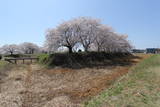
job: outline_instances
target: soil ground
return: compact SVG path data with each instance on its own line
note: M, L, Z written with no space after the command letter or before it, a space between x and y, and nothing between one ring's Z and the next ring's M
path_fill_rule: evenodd
M1 78L0 83L0 103L1 107L80 107L82 103L88 100L94 96L95 96L110 86L116 80L123 75L124 75L129 72L132 67L140 61L150 56L151 55L137 55L141 58L135 57L135 58L132 65L128 65L124 66L120 65L106 67L96 68L73 69L63 68L46 69L43 67L37 64L27 65L22 67L18 67L15 69L10 70L6 75L5 78Z

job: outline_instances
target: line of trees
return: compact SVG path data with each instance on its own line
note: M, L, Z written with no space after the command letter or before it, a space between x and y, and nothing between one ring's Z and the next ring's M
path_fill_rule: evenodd
M37 45L33 43L26 42L18 45L15 44L5 45L1 47L0 48L0 54L11 54L9 55L18 54L32 54L37 53L41 51L41 48Z
M63 47L67 47L70 54L71 53L73 52L73 48L79 44L83 47L85 52L92 51L96 51L100 52L102 51L109 52L128 52L130 51L132 47L127 39L128 36L126 35L122 35L117 33L110 27L101 23L102 22L98 19L94 19L89 17L79 17L62 23L58 26L56 28L50 29L47 30L46 37L45 46L47 50L53 52L57 50L58 48Z
M56 28L48 29L46 33L46 38L45 43L43 47L39 47L39 46L33 43L26 42L19 45L13 44L9 45L5 45L1 47L0 48L0 54L11 54L11 55L19 53L26 54L31 54L45 52L55 52L58 50L63 50L67 48L69 52L70 53L71 53L79 48L83 49L86 52L90 51L105 52L111 53L118 52L128 52L130 51L132 47L128 40L127 39L128 35L122 35L117 33L110 27L106 25L102 24L100 20L88 17L80 17L67 21L66 21L57 26Z

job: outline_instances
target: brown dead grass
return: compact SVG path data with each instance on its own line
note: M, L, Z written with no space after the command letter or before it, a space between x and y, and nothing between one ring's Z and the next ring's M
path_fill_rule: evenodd
M24 76L17 80L22 82L21 83L24 88L20 91L16 92L16 95L18 92L18 95L22 96L22 107L46 107L49 105L57 107L68 107L66 106L72 107L71 104L74 107L78 107L74 104L79 104L87 100L101 92L107 88L112 84L120 77L125 74L129 72L129 69L137 63L142 60L150 56L151 55L138 55L141 57L136 57L132 59L133 61L132 65L121 66L121 65L117 66L113 65L113 66L99 68L95 68L73 69L63 68L45 69L43 68L38 65L31 65L27 67L25 76ZM11 71L16 73L14 73L14 78L19 78L19 77L16 72L20 72L18 71ZM10 80L6 81L7 82L11 81L14 82L11 78ZM5 83L1 86L9 87L10 86L5 86ZM68 105L64 106L66 102ZM18 89L14 89L12 90L16 90Z
M129 65L127 66L117 66L107 67L100 69L84 69L76 70L64 68L58 68L49 70L45 70L41 71L44 72L52 78L54 78L54 77L59 81L61 85L58 86L60 86L65 84L66 86L65 88L56 90L56 94L52 96L65 95L66 95L70 97L71 101L75 103L79 103L88 99L96 95L102 91L107 88L116 80L121 76L124 75L130 71L128 70L132 67ZM133 65L134 65L143 59L144 59L150 56L151 55L146 55L140 54L139 56L140 58L136 57L138 58L133 59ZM102 72L103 71L105 72Z

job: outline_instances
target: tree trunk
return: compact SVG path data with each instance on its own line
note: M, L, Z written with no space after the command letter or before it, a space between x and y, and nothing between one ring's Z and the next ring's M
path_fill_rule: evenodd
M32 49L32 53L30 54L34 54L34 49Z
M13 55L13 52L10 52L11 55Z
M69 46L68 45L69 53L73 53L72 48L73 47Z
M87 46L84 48L85 52L90 52L88 50L88 46Z
M100 48L99 45L97 51L100 52Z

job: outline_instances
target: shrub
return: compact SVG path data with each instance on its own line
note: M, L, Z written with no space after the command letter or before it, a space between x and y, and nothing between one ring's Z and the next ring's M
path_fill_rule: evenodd
M132 55L128 53L113 53L97 52L93 52L85 53L87 52L83 52L79 53L71 53L73 54L65 53L58 53L52 54L48 56L43 56L42 58L43 60L40 59L40 61L52 67L57 66L67 67L71 68L75 68L90 67L104 66L116 64L123 65L130 64L130 60L128 59L130 59Z
M47 54L40 54L36 56L39 58L39 63L46 64L48 61L49 55Z

